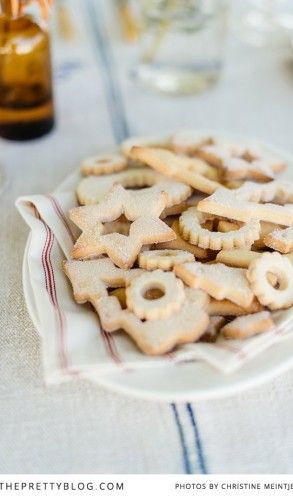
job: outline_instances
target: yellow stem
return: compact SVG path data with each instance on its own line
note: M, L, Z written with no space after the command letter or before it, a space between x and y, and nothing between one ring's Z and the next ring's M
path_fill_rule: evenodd
M152 62L155 58L166 35L170 27L171 23L169 19L162 19L160 23L157 27L154 37L150 46L147 50L142 57L143 62L148 63ZM165 8L165 11L168 11L174 4L177 0L167 0Z

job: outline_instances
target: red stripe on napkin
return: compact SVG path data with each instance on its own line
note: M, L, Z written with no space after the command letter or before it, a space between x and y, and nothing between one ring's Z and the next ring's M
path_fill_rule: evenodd
M73 243L75 243L75 237L72 231L69 223L67 218L62 209L61 206L56 198L52 195L47 195L47 197L51 202L56 213L62 222L67 232Z
M55 238L52 232L45 222L38 216L44 226L46 231L46 238L44 246L42 252L42 264L44 272L45 278L45 285L51 302L54 307L57 325L59 331L58 336L58 351L60 363L60 368L65 370L68 366L68 361L66 352L65 341L66 321L63 313L60 307L58 302L55 281L54 272L53 267L51 261L51 252Z
M101 326L101 336L102 336L105 347L112 360L118 364L122 364L122 360L117 350L115 340L114 342L113 336L109 333L107 333Z
M115 341L112 335L106 332L101 328L101 334L104 344L106 350L111 359L116 363L122 364L122 360L117 350ZM53 195L47 195L47 197L51 202L54 209L69 235L74 244L75 242L75 238L72 232L66 216L63 211L61 206L57 200Z

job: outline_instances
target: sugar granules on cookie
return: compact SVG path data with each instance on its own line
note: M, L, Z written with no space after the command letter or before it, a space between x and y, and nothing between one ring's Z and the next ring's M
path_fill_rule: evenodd
M282 253L288 253L293 252L293 226L283 230L279 229L275 229L264 237L264 244L269 247Z
M216 215L244 222L248 222L254 219L266 221L286 226L290 226L293 222L293 210L285 206L268 203L261 204L249 201L242 198L241 195L237 194L237 190L230 190L227 188L220 187L210 196L198 203L198 211Z
M230 249L251 246L253 242L259 238L260 228L260 224L258 220L253 219L249 221L242 226L239 226L237 230L232 230L228 232L214 232L204 228L202 224L204 220L203 216L198 212L196 207L192 207L182 213L179 219L179 227L183 238L193 244L197 245L202 248L208 248L213 250Z
M204 290L210 295L219 300L228 299L233 302L244 307L249 306L252 301L254 296L246 277L246 272L244 269L229 267L223 264L216 264L210 265L199 262L193 262L175 266L174 270L177 276L179 277L188 285L195 288L200 288Z
M99 204L75 208L70 211L70 217L83 232L73 247L72 257L76 259L82 259L96 257L106 253L115 264L122 268L130 268L134 263L143 245L163 242L175 239L177 234L158 217L166 205L167 197L165 192L142 191L139 195L125 190L121 185L115 185L112 189ZM105 234L103 223L112 222L119 218L123 213L128 220L133 221L129 228L128 236L115 232L110 234Z

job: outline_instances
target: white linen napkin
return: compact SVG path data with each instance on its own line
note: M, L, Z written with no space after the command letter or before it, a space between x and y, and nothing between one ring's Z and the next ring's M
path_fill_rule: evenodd
M62 270L62 263L69 255L78 233L76 228L67 216L68 209L78 205L73 192L62 192L49 195L37 195L18 198L16 205L18 210L31 229L31 234L27 246L24 264L24 284L27 303L33 320L42 339L42 351L45 379L47 383L56 383L69 380L81 374L99 375L118 367L126 372L139 367L170 366L189 360L204 360L224 373L230 373L239 368L250 359L263 351L276 342L291 335L293 324L293 309L276 313L274 317L276 325L274 329L266 333L242 341L219 338L216 343L194 343L178 347L174 352L160 357L148 357L141 353L123 331L109 334L102 330L97 316L89 305L78 305L74 301L70 284Z

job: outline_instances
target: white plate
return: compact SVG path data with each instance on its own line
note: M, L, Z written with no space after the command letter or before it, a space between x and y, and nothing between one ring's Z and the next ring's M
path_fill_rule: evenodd
M107 373L99 377L88 374L84 377L113 391L149 400L164 401L191 401L201 399L206 399L231 395L266 382L293 366L293 336L276 344L251 360L237 371L228 375L222 374L204 362L183 363L179 365L165 368L160 367L151 369L136 370L129 372L118 371ZM23 262L23 285L25 298L28 310L35 326L39 330L38 319L33 294L31 287L27 260L30 237L28 239ZM293 177L293 156L264 143L231 133L221 133L209 130L205 132L231 139L256 143L269 151L278 155L289 164L289 172L286 177ZM79 173L75 172L64 181L56 190L61 191L67 191L73 189L79 180Z

